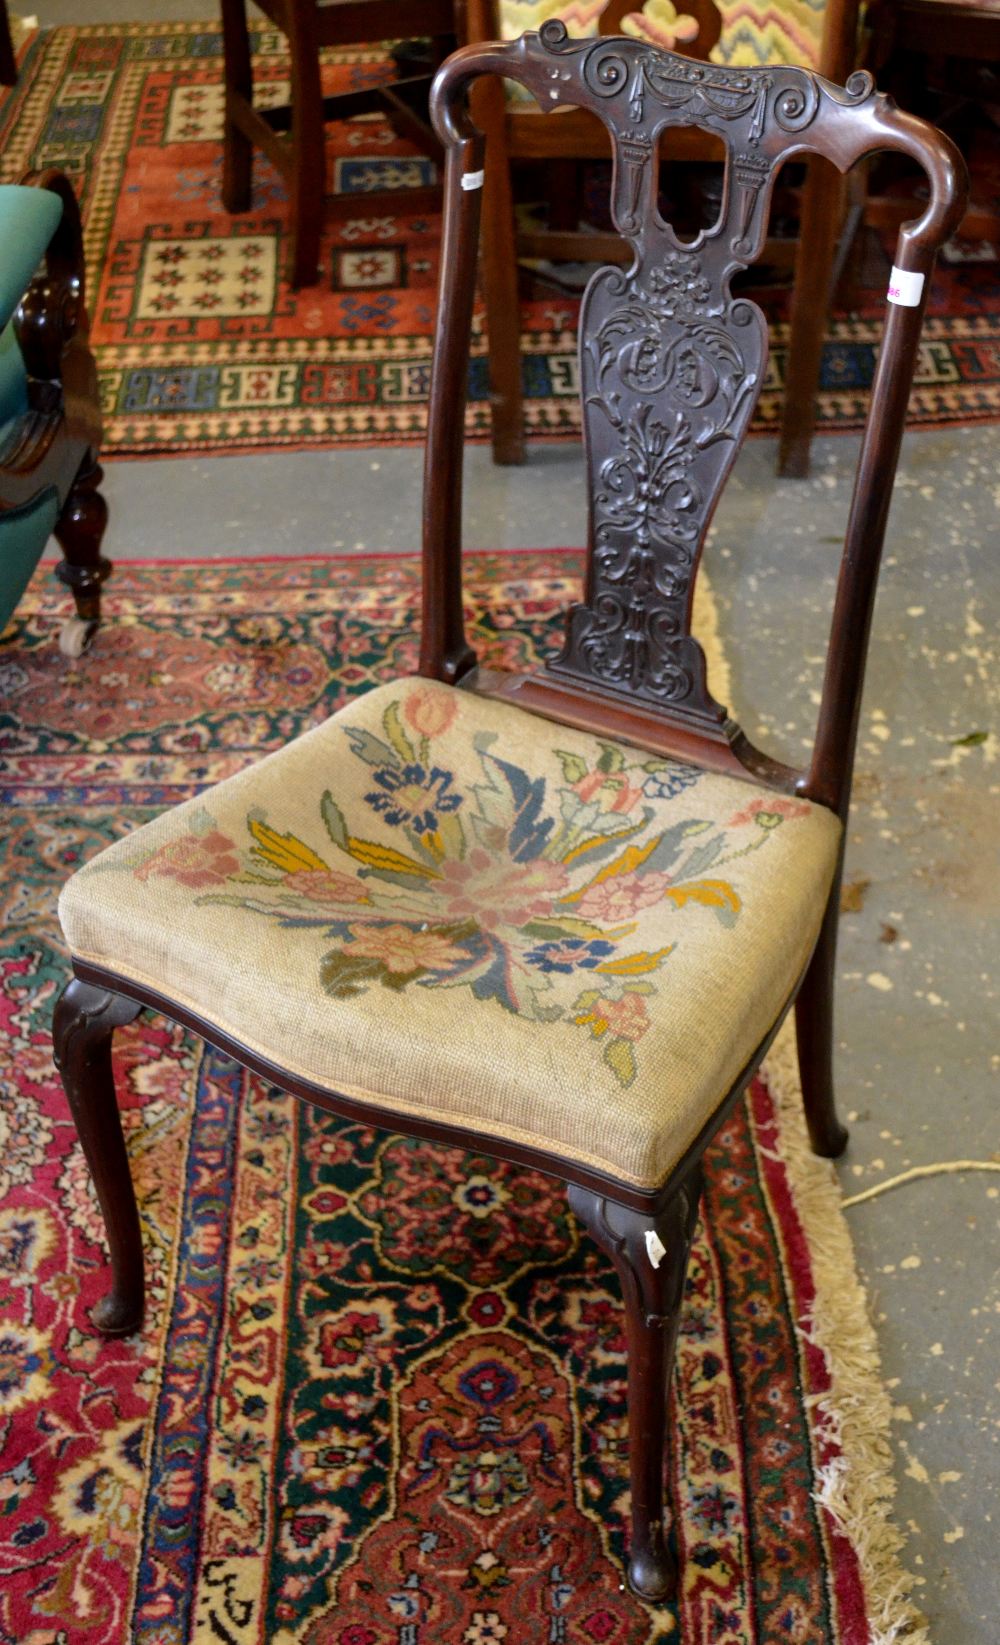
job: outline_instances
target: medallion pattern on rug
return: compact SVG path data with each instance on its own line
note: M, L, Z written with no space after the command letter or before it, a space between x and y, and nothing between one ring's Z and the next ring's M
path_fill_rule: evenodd
M150 1305L141 1336L102 1343L86 1319L103 1286L104 1247L97 1206L51 1062L50 1009L67 971L54 914L57 889L75 865L158 809L311 725L352 693L410 663L419 574L415 560L118 566L108 590L108 621L89 656L70 663L54 646L64 598L44 574L33 586L0 653L8 681L51 674L50 692L4 694L0 722L5 768L0 986L0 1062L16 1071L16 1105L0 1105L0 1640L25 1645L479 1645L664 1645L743 1645L751 1639L861 1645L868 1633L855 1555L816 1500L819 1471L839 1455L815 1404L830 1385L825 1361L804 1330L813 1298L809 1255L780 1155L780 1121L760 1081L714 1143L685 1301L672 1410L672 1473L683 1584L677 1608L650 1609L622 1586L628 1487L623 1314L614 1270L574 1223L557 1183L483 1157L371 1131L297 1104L158 1017L145 1016L116 1036L116 1069L149 1260ZM579 555L473 556L467 593L490 658L531 662L554 644L556 614L577 582ZM165 654L200 658L205 693L174 692ZM71 711L75 689L106 708L99 725ZM270 681L263 701L247 706L245 669ZM305 659L297 692L271 689Z

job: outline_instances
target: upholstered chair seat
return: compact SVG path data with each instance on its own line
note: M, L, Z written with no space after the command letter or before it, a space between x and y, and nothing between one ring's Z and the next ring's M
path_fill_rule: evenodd
M841 825L828 809L553 724L514 706L418 679L377 687L289 746L118 842L72 878L62 895L61 916L73 955L157 990L280 1067L331 1090L548 1150L647 1189L660 1184L730 1089L795 986L815 941L837 857Z

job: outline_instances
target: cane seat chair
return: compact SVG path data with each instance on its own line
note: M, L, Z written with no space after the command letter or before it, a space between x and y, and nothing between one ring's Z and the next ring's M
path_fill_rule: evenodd
M666 1395L705 1147L795 1002L806 1110L814 1147L831 1156L845 1145L831 1088L831 1001L840 862L869 618L928 277L937 247L963 209L962 163L948 141L874 94L866 77L842 89L797 68L741 71L699 64L631 39L572 42L558 23L511 44L464 48L436 79L433 112L447 152L445 226L425 490L423 631L419 676L379 686L291 745L115 844L66 884L60 910L75 973L55 1012L55 1052L105 1215L114 1281L94 1320L107 1333L135 1330L142 1313L142 1248L110 1070L111 1033L145 1007L165 1011L282 1087L335 1112L543 1169L568 1183L572 1207L620 1271L628 1324L632 1505L631 1584L648 1599L666 1595L675 1579L664 1529ZM849 524L815 747L807 768L797 772L758 752L707 690L703 652L688 627L694 578L712 507L744 433L765 368L766 330L759 310L728 294L729 276L760 253L776 170L789 155L818 150L843 168L874 146L900 149L925 165L932 193L923 217L900 231L897 285L913 306L891 303ZM583 302L581 357L591 495L591 552L583 601L569 612L564 650L534 676L482 670L464 638L460 546L462 425L485 146L465 107L468 86L488 74L515 78L541 102L576 102L600 114L615 144L614 218L636 253L632 271L600 270ZM652 155L661 129L693 120L722 136L730 160L723 218L694 244L682 244L654 210Z

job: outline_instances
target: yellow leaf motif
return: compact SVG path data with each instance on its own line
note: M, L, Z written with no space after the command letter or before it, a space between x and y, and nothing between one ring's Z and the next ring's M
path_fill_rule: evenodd
M253 819L247 824L257 844L257 854L274 867L288 874L310 871L330 872L328 864L307 846L290 833L282 835L265 823Z
M358 861L370 868L432 879L441 878L433 869L390 847L349 837L347 847L349 854Z
M610 833L595 835L584 840L572 848L563 856L562 861L568 865L587 853L614 840L626 839L641 831L645 826L645 818L630 827Z
M627 976L642 975L658 968L662 962L673 950L677 944L672 944L664 948L651 952L642 952L608 961L596 967L597 972L609 975Z
M742 905L740 897L729 882L708 879L672 886L666 890L665 896L671 898L679 908L690 900L708 907L727 908L734 913L738 913Z
M587 891L611 878L632 872L644 863L660 843L662 835L657 835L643 847L629 845L622 854L599 871L585 886L563 898L564 904L580 900Z

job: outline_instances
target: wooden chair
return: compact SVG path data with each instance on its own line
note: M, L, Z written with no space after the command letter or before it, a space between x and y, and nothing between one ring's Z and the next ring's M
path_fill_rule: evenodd
M509 104L499 83L486 82L476 90L476 119L488 137L488 161L483 223L482 279L488 337L494 460L503 464L521 463L525 454L517 257L621 261L628 253L617 236L566 229L517 232L510 173L511 162L531 160L566 161L605 158L611 151L601 124L583 110L561 112L557 120L541 120L537 111L521 102ZM795 363L787 380L778 471L795 475L808 473L809 440L801 441L802 420L809 417L817 386L836 247L844 213L843 192L832 168L819 159L811 168L801 197L802 229L797 243L775 238L768 242L767 261L790 268L793 257L796 294L792 315L790 357ZM817 67L827 78L843 81L855 66L858 0L827 0ZM719 41L723 19L714 0L677 0L677 15L697 25L692 37L674 48L681 54L706 58ZM485 42L500 37L500 0L467 0L467 28L471 42ZM694 127L668 134L670 161L714 160L717 149ZM642 0L596 0L597 25L600 35L614 35L627 17L640 11Z
M55 573L73 593L77 613L64 624L59 641L62 651L78 657L100 624L100 588L112 567L99 553L108 513L98 488L103 474L97 462L101 432L96 366L90 349L80 215L71 184L62 173L51 170L26 176L22 185L0 186L0 595L0 630L10 618L53 532L65 554Z
M18 76L17 64L6 0L0 0L0 84L12 86L16 83Z
M963 163L949 141L875 94L864 75L839 89L798 68L735 70L702 65L632 40L570 41L558 22L513 44L460 50L438 76L432 107L447 153L443 258L426 466L423 621L419 675L377 687L289 746L123 839L68 881L59 907L75 971L54 1016L55 1052L106 1220L113 1284L93 1319L109 1335L136 1330L143 1311L141 1239L110 1067L112 1032L146 1007L167 1013L284 1089L350 1119L478 1150L564 1179L574 1211L619 1269L627 1317L632 1500L631 1585L645 1598L662 1598L675 1581L664 1529L667 1392L705 1147L795 1003L806 1114L815 1150L833 1156L845 1146L831 1079L832 999L840 869L869 622L928 278L937 248L963 212ZM729 276L761 255L775 171L789 154L819 152L843 169L874 147L910 154L928 170L932 200L898 238L900 302L890 304L844 550L815 747L801 771L758 751L706 688L704 653L689 628L694 578L713 507L749 423L766 362L766 325L758 308L729 294ZM511 76L546 107L552 93L601 117L615 146L614 221L635 252L634 270L601 269L583 301L581 351L592 543L583 601L569 611L564 649L535 675L505 675L480 668L464 634L460 538L463 419L486 143L465 110L466 91L480 75ZM729 155L723 219L689 245L656 216L653 158L661 132L694 123L720 134Z
M833 296L833 280L821 274L832 267L833 250L838 240L845 260L860 228L895 231L915 210L912 197L871 190L865 170L851 180L852 201L845 214L841 192L828 184L805 193L801 237L814 271L797 278L791 314L792 341L781 432L779 472L800 477L808 473L811 441L814 433L823 339ZM868 68L909 107L926 105L929 84L938 92L947 90L949 76L964 68L956 77L974 98L973 79L987 65L1000 64L1000 0L878 0L865 12L869 43L863 58ZM966 238L1000 241L1000 208L995 200L973 195L957 231ZM911 65L908 74L899 73L901 56Z
M996 70L1000 64L1000 0L890 0L880 0L868 12L872 35L869 64L878 77L919 106L936 103L945 124L944 102L954 103L956 112L988 101L998 103ZM958 231L967 238L1000 241L1000 202L977 193L973 176L973 196ZM871 194L864 201L864 223L877 229L896 228L911 206L904 198Z
M323 97L319 51L330 46L363 44L398 38L402 22L409 37L454 38L454 0L408 0L403 15L397 0L258 0L261 10L287 36L291 71L291 103L277 108L255 108L246 0L221 0L226 84L223 192L225 209L238 214L251 206L253 147L262 148L285 178L290 190L291 242L289 277L293 288L316 283L324 209L357 214L360 203L366 211L407 208L415 213L440 207L440 189L434 186L366 192L361 201L357 195L327 195L325 181L324 123L378 111L387 114L396 129L437 162L441 159L440 146L418 109L430 86L430 74L408 76L389 85Z

